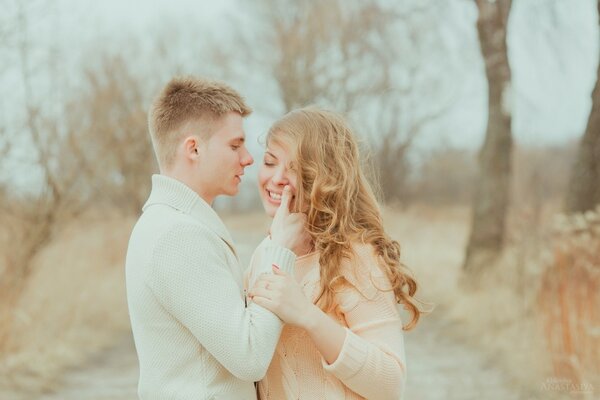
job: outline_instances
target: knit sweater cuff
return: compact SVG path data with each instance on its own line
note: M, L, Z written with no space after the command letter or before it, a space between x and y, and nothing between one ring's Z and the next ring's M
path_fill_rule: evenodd
M284 247L272 244L266 247L264 256L262 269L259 273L267 272L272 274L272 264L274 264L287 274L293 274L296 257L295 253Z
M341 380L351 379L366 363L368 354L368 349L364 341L351 331L346 328L346 336L341 351L337 358L332 364L328 364L323 358L322 363L325 370L331 373Z

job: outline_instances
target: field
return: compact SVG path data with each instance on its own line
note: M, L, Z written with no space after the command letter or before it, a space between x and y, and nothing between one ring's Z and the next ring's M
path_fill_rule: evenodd
M404 262L413 270L420 285L419 299L435 304L435 308L414 331L405 333L409 368L409 398L431 399L444 398L548 398L565 394L560 387L543 385L555 376L547 349L543 321L535 311L538 291L529 282L540 282L542 256L530 249L533 243L522 244L507 252L500 271L492 272L482 287L467 291L460 287L460 271L468 230L469 210L461 207L419 207L403 210L386 208L384 215L388 232L401 243ZM134 218L115 217L88 217L75 221L63 230L35 260L35 267L12 314L11 324L1 324L8 342L0 359L0 397L17 396L28 398L42 395L49 399L68 399L135 398L135 356L131 342L125 296L123 267L127 241ZM244 263L248 261L254 246L262 239L269 221L260 212L245 215L228 215L224 218L233 235ZM121 395L93 393L93 387L105 386L106 373L120 382L127 376Z

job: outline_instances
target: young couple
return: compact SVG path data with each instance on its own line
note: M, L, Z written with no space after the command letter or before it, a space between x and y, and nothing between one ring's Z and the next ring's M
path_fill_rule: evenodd
M400 399L407 379L399 302L409 311L411 320L404 329L414 327L421 313L414 298L417 284L400 262L400 246L385 233L378 204L360 166L357 142L346 121L340 115L313 107L296 110L279 119L268 132L264 160L259 172L259 190L266 213L273 219L269 234L256 250L248 270L241 269L231 236L210 204L219 195L236 195L245 168L254 162L246 147L243 120L251 111L239 94L224 83L192 78L177 78L168 83L149 110L150 134L161 172L152 177L152 191L131 236L126 261L127 296L133 332L140 365L139 392L140 399L257 399L256 386L260 399Z

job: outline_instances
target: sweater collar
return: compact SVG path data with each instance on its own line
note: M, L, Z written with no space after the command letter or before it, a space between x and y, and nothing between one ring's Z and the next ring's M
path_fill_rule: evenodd
M149 207L155 204L161 204L169 206L200 221L214 232L225 241L235 254L235 250L231 236L224 224L212 207L193 190L183 183L173 178L158 174L152 175L152 189L149 197L142 209L144 211Z

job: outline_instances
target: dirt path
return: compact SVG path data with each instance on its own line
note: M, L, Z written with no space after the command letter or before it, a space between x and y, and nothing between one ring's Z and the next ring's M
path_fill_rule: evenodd
M524 399L511 386L503 372L495 365L486 359L478 352L466 344L445 334L449 329L444 322L430 316L423 318L416 329L412 332L405 334L405 343L408 371L408 380L405 398L409 400L440 400L444 399L457 400L501 400Z
M406 335L406 347L409 370L409 379L405 398L423 400L467 400L471 399L500 400L521 399L518 395L511 390L501 371L496 369L471 349L443 335L443 323L430 319L423 322L418 331ZM90 360L88 364L68 372L64 378L64 385L60 391L42 396L43 400L135 400L138 369L134 346L130 336L126 336L113 348Z
M406 353L409 370L409 378L405 398L419 400L476 400L509 400L522 398L511 389L503 373L491 363L467 345L444 334L447 330L443 322L432 317L425 318L417 329L405 336ZM138 370L136 354L132 339L129 335L122 338L114 347L95 357L86 364L70 371L65 374L62 387L58 392L42 395L41 400L136 400ZM237 243L241 259L247 262L254 247L261 239L249 234L238 234L233 236Z
M114 347L90 359L87 364L68 371L63 378L62 387L57 392L45 394L40 397L41 400L137 400L138 362L132 336L127 334Z

